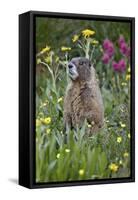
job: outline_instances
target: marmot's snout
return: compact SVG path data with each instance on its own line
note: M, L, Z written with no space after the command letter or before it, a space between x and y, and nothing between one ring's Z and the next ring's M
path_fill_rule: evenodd
M77 65L76 67L75 63L71 62L69 62L68 66L68 70L69 76L72 80L76 80L78 76Z

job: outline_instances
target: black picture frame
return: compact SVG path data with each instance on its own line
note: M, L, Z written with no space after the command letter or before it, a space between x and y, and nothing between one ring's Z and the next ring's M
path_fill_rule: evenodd
M135 18L131 17L125 17L94 15L80 14L64 13L44 12L34 11L30 11L19 15L19 184L28 188L37 188L54 187L65 186L88 185L99 184L116 183L135 182ZM131 57L131 75L132 73L131 82L131 131L132 135L131 140L131 176L127 178L121 178L97 180L90 180L65 182L43 183L36 183L35 180L35 125L34 120L35 122L35 59L35 19L37 16L60 18L73 19L96 20L122 22L129 22L131 25L131 50L132 48Z

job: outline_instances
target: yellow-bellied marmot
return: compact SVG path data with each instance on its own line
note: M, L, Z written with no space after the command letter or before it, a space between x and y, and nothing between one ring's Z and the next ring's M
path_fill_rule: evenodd
M91 129L90 134L92 134L96 132L103 126L104 114L104 109L101 94L98 83L96 79L96 75L95 70L88 59L82 57L72 58L71 62L69 62L68 66L68 70L69 76L71 80L67 88L66 94L64 100L64 124L66 129L71 128L82 127L83 124L86 118L87 123L91 125Z

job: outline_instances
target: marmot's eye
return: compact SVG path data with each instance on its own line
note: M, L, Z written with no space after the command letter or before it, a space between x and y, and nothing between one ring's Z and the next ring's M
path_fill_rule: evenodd
M85 63L83 61L79 61L79 65L83 65Z

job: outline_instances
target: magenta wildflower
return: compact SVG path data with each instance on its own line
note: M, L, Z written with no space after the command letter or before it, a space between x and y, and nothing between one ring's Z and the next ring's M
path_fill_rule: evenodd
M127 44L126 43L122 43L120 46L120 52L124 55L126 55L128 48Z
M108 39L106 39L103 41L103 45L104 53L102 59L102 60L104 64L108 64L111 58L114 54L114 46L112 42Z
M120 71L123 72L125 71L126 67L126 63L124 59L122 59L118 62L119 68L120 66Z
M123 36L121 35L118 40L119 48L123 42L124 44L125 42L125 40Z
M128 57L130 57L131 50L130 47L128 47L125 55Z
M105 52L106 53L107 53L110 58L113 56L114 52L114 46L112 42L108 39L105 39L103 43L103 48Z
M117 62L113 61L112 64L112 66L115 71L119 71L119 66Z
M121 59L118 63L114 61L112 62L112 66L115 71L120 72L124 72L126 68L126 63L124 59Z
M112 55L113 57L114 51L114 47L112 43L111 43L109 47L106 51L111 59Z
M106 53L104 53L102 59L102 60L104 64L108 64L110 59L109 55Z
M110 40L109 39L105 39L103 43L103 47L105 51L106 50L109 48L110 44Z
M122 36L121 35L118 41L119 46L120 50L120 51L124 56L129 57L130 55L130 48L125 41L124 37Z

